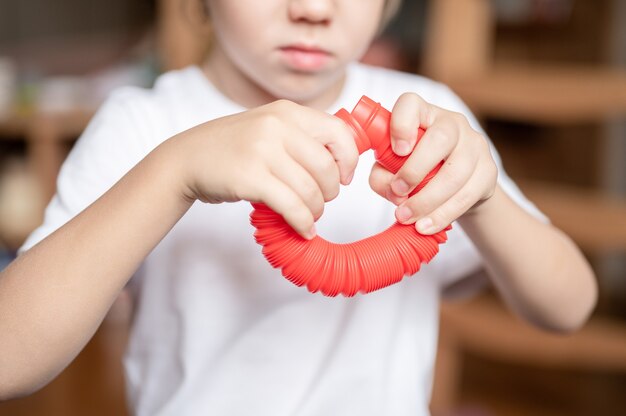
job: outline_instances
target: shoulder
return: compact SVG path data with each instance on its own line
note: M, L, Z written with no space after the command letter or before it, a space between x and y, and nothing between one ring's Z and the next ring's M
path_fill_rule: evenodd
M90 125L90 130L99 129L106 125L106 130L116 129L126 136L132 134L135 140L141 140L151 145L157 144L169 137L189 128L206 120L206 95L202 96L202 78L197 67L189 67L184 69L168 72L158 77L152 88L146 88L131 86L119 88L112 92L96 114Z
M193 97L193 93L197 94L198 86L197 68L189 67L181 70L171 71L159 76L155 81L154 85L150 88L131 86L127 86L115 89L110 95L102 107L102 111L119 112L132 116L136 112L167 112L175 110L185 103L188 97ZM131 110L131 114L127 113Z
M355 80L354 85L362 89L364 95L371 94L371 97L382 103L384 106L391 107L399 96L407 92L412 92L419 95L430 103L446 108L458 107L461 101L455 93L446 85L426 77L420 75L384 68L360 64L355 64L350 67L351 75Z
M73 148L63 168L66 171L74 168L83 169L87 166L97 166L104 172L111 172L115 176L131 167L155 147L168 138L187 128L186 120L178 115L188 113L185 108L181 108L185 101L181 98L185 94L179 91L187 82L184 70L165 74L158 78L152 88L144 88L132 86L118 88L112 92L96 113Z

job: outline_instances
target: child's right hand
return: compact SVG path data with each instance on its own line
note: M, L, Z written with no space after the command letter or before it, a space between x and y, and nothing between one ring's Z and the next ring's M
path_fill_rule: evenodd
M305 238L313 238L315 234L314 221L322 215L324 203L333 199L338 195L340 183L346 185L351 181L358 159L358 153L351 131L341 120L331 115L287 101L281 100L254 109L201 124L170 139L164 144L173 146L167 152L178 158L183 174L183 195L189 199L212 203L231 202L242 200L264 203L281 215L294 230Z

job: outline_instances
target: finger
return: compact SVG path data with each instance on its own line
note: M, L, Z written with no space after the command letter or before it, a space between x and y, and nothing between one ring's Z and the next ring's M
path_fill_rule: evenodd
M392 192L390 185L395 176L394 174L383 167L383 166L376 162L372 167L369 180L370 187L379 195L387 199L396 205L398 205L405 201L408 197L399 197Z
M446 159L452 153L458 142L459 132L459 128L455 121L448 117L442 118L428 128L410 156L407 159L402 167L398 171L394 180L392 181L391 186L394 193L399 196L407 196L441 161Z
M313 215L305 203L293 189L281 180L273 175L269 174L261 182L264 186L256 189L249 198L244 196L242 199L246 199L252 202L261 202L265 204L275 212L282 216L285 221L300 235L306 239L312 239L315 235L314 219Z
M474 151L467 147L461 151L454 152L430 182L419 192L411 197L399 207L396 213L396 217L400 223L412 223L422 216L431 212L448 200L462 188L463 188L473 175L478 162L478 155L474 154L469 154Z
M272 174L292 189L306 205L315 218L313 219L318 219L323 213L325 200L321 189L318 184L308 171L303 166L292 159L285 151L282 157L272 165L271 170Z
M340 175L338 166L332 154L319 142L313 139L305 133L294 129L294 133L291 135L290 140L286 140L285 149L290 156L309 173L317 184L322 193L324 201L329 201L335 198L339 192Z
M340 119L340 123L336 133L331 136L321 136L317 138L323 143L333 156L339 168L340 174L340 180L343 185L347 185L351 183L359 159L359 155L355 140L352 134ZM327 138L331 140L324 140Z
M350 129L343 121L336 117L307 107L299 106L296 110L292 112L294 118L300 128L312 137L325 146L332 155L339 168L340 178L341 183L345 185L349 184L352 178L358 162L359 153L353 135Z
M417 94L411 93L405 93L400 96L393 107L390 124L391 143L394 153L400 156L405 156L410 154L414 147L417 141L419 127L429 125L428 121L431 116L431 106Z
M457 219L482 200L482 191L485 187L485 183L493 181L495 187L495 181L496 175L490 175L486 169L482 171L477 171L461 189L445 202L434 210L421 218L416 223L416 229L423 234L433 234L440 231Z

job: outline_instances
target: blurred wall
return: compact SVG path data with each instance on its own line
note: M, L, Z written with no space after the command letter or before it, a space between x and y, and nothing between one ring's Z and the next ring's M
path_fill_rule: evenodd
M88 73L119 60L145 39L146 31L154 21L154 0L111 0L107 1L85 0L0 0L0 56L9 56L17 63L22 73L51 74L63 75Z
M27 41L49 36L59 36L129 30L149 21L153 12L153 0L110 0L106 1L90 0L0 0L0 47L10 43Z

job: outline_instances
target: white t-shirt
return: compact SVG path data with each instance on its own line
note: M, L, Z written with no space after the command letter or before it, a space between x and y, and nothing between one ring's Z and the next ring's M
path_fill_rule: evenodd
M327 298L291 284L266 262L253 238L254 229L249 223L250 203L210 205L197 202L143 263L130 285L137 303L125 363L129 407L138 415L385 415L427 415L437 340L438 304L441 287L480 268L480 255L456 224L433 261L416 274L380 291L351 298ZM57 193L46 210L45 223L28 238L21 250L27 249L69 220L108 189L151 150L172 135L208 120L245 110L217 91L196 66L162 75L153 89L125 88L118 91L104 104L71 152L60 173ZM339 198L329 203L317 227L319 235L333 242L349 242L377 233L394 222L394 206L371 191L367 180L374 156L369 152L362 155L352 185L342 188ZM363 93L390 109L399 95L410 90L439 106L466 114L476 129L481 129L464 104L446 87L422 77L356 64L349 67L346 84L331 113L342 107L351 110ZM512 198L535 215L542 215L526 200L500 167L499 183Z

